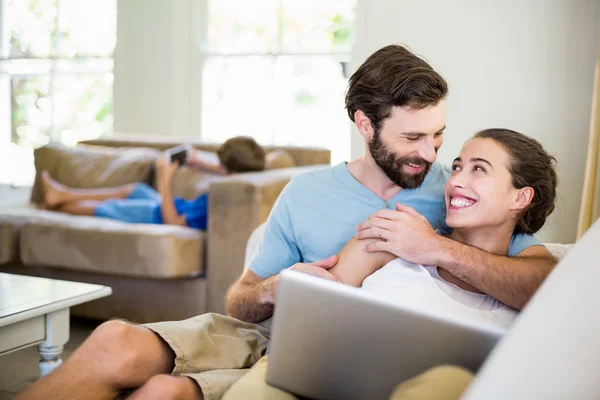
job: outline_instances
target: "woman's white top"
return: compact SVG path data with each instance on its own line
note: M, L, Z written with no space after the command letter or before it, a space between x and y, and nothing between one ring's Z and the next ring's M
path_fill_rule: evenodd
M472 293L444 280L439 275L436 267L417 265L398 258L387 264L364 280L362 289L392 302L416 306L438 313L450 314L479 322L491 324L498 327L508 328L519 313L516 310L485 294Z

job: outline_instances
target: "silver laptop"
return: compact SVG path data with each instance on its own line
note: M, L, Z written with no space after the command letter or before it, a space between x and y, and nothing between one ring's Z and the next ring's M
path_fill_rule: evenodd
M446 315L438 315L416 308L390 303L362 290L287 269L281 275L270 344L267 383L295 394L315 399L353 399L368 400L388 399L395 386L435 366L446 364L460 365L475 372L505 331L499 328L483 325Z

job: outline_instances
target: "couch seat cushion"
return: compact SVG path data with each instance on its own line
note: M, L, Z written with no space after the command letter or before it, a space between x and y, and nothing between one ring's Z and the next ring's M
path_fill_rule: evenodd
M22 219L0 214L0 265L3 264L15 263L19 261L19 231L23 224Z
M39 266L50 266L75 270L88 271L117 275L136 276L147 278L170 278L197 275L203 272L203 264L204 232L185 227L165 225L131 224L95 217L77 217L51 211L35 210L21 210L19 216L23 221L20 237L21 260L24 265Z

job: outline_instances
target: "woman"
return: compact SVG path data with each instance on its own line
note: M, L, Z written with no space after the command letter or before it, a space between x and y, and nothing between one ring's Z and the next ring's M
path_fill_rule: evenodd
M539 230L554 209L557 179L555 168L556 160L546 152L537 141L517 132L504 129L489 129L478 133L464 145L459 156L453 162L451 175L445 187L446 213L446 224L454 230L447 237L499 255L508 255L509 245L515 233L533 234ZM340 253L338 265L329 270L343 282L363 289L396 302L413 303L437 312L450 313L504 327L509 326L518 313L514 310L437 266L425 266L409 263L387 252L365 252L365 245L379 241L375 239L358 240L353 238ZM388 211L373 216L359 228L377 229L380 237L390 237L387 230L392 222Z

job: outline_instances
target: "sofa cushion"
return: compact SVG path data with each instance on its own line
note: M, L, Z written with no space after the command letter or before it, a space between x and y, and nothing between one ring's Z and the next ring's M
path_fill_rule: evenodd
M151 183L151 178L155 161L161 154L158 150L145 148L132 148L124 149L104 148L96 146L79 146L72 148L60 144L52 143L35 150L34 155L35 159L36 177L32 193L32 201L38 203L42 202L43 196L40 184L40 176L42 171L47 170L53 178L66 185L79 188L93 188L119 186L129 183L138 182Z
M267 153L265 157L265 169L272 169L291 168L296 166L296 163L294 159L290 154L290 153L282 149L276 149Z
M170 278L197 275L203 272L203 264L204 232L185 227L166 225L132 224L95 217L77 217L50 211L38 210L22 210L20 216L23 221L20 237L21 260L24 265L39 266L47 266L117 275L134 276L149 278Z
M21 219L8 216L2 216L0 213L0 264L8 264L18 262L19 258L19 231L22 226L22 221Z

